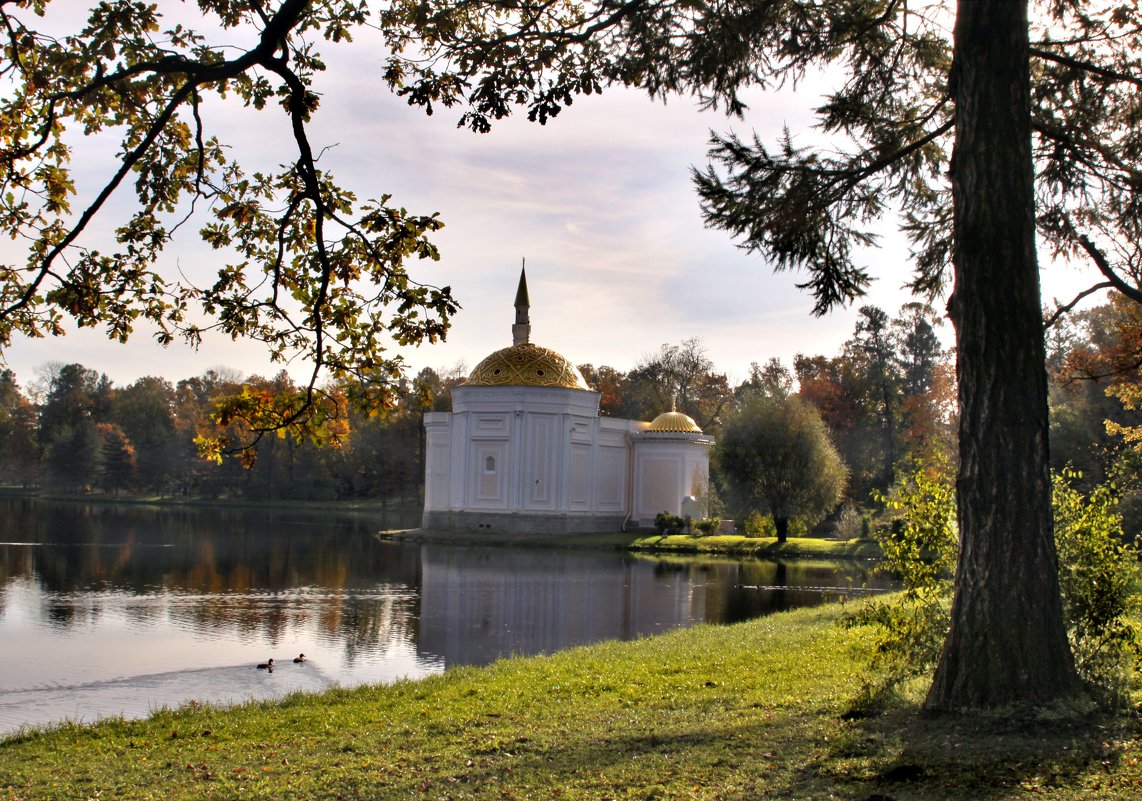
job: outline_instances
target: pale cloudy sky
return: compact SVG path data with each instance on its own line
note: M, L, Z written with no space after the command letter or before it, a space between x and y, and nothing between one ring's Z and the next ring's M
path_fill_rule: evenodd
M662 104L620 89L581 99L545 127L513 118L481 136L455 127L459 112L442 110L430 118L391 95L380 79L382 52L360 40L347 48L326 47L330 68L316 86L324 96L310 136L316 148L329 147L321 163L361 196L393 195L393 202L418 213L439 212L447 227L436 237L442 260L412 264L412 276L428 283L451 286L462 307L446 343L402 351L412 367L449 368L463 361L469 369L490 352L511 344L512 303L522 258L527 257L533 341L560 352L576 363L608 364L624 371L664 344L700 337L715 365L735 382L745 379L750 363L778 356L789 365L796 352L834 354L853 331L854 308L819 319L811 316L812 298L793 286L805 276L773 272L762 259L739 250L724 232L704 229L688 169L704 165L709 130L757 131L771 143L785 126L812 142L810 111L820 94L815 85L753 98L745 120L728 120L718 112L701 112L685 98ZM220 366L267 375L279 370L256 345L212 337L197 352L179 344L160 349L142 330L126 346L108 341L97 332L85 331L56 339L16 342L3 357L25 385L45 362L80 362L123 385L150 373L176 380ZM287 121L276 107L259 112L215 105L204 110L208 127L229 143L247 168L272 168L291 159ZM900 288L908 276L907 247L886 222L882 246L861 255L878 280L866 300L892 313L910 297ZM189 275L211 276L216 255L196 242L197 224L185 227L167 253L168 266ZM88 188L109 166L111 143L88 141L79 150L80 188ZM1051 267L1045 296L1068 297L1088 280L1071 267ZM306 364L286 366L299 380L309 373Z

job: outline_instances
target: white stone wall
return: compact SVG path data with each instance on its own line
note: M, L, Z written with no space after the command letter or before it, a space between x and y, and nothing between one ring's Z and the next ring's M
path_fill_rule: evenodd
M453 392L453 413L426 413L426 477L424 527L487 528L536 534L618 529L628 517L638 525L651 526L658 511L680 512L682 498L695 492L708 474L709 436L686 434L644 433L649 423L598 417L598 392L559 388L458 386Z
M641 527L652 527L657 514L664 511L677 515L682 515L682 500L689 495L704 496L709 472L709 451L714 439L705 435L661 432L642 432L633 438L633 483L634 497L631 513L631 524Z

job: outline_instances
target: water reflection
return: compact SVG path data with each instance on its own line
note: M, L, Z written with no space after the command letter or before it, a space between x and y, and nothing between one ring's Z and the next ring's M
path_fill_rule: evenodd
M193 700L227 702L276 696L284 692L423 676L457 664L482 664L507 654L546 652L603 639L627 639L701 622L731 622L826 599L829 587L861 586L865 568L852 563L783 564L721 560L661 560L615 553L405 545L377 541L367 520L321 515L43 503L0 499L0 634L7 654L0 666L0 732L66 717L88 719L108 714L143 715L157 707ZM267 676L252 667L271 656L286 666ZM311 658L303 667L288 663L300 651Z

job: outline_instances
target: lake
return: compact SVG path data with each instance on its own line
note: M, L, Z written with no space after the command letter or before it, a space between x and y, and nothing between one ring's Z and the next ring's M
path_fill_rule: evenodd
M363 517L239 510L164 508L0 498L0 736L25 726L119 715L136 717L189 702L230 703L277 697L286 693L426 676L456 665L485 664L503 656L548 652L606 639L631 639L699 623L733 623L791 607L820 603L839 594L888 588L888 579L869 576L866 562L777 562L665 557L547 548L469 547L387 542L372 536L379 523ZM274 658L272 673L254 666Z

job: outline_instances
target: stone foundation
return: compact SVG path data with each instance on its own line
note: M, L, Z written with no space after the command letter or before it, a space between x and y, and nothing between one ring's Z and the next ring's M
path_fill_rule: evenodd
M555 536L582 533L621 532L625 518L623 515L547 514L455 511L425 511L422 520L422 528L478 533L482 531L498 534L524 537L531 536Z

